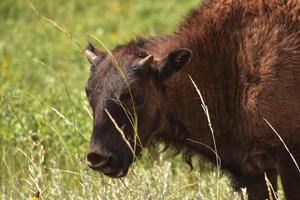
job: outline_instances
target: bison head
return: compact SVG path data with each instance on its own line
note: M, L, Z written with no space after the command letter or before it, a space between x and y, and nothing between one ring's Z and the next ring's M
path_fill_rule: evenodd
M163 97L164 83L172 74L180 70L189 60L192 52L188 49L176 49L171 51L165 55L156 58L148 52L132 42L131 44L120 46L115 49L110 53L106 53L90 44L88 46L86 52L86 56L91 64L91 72L86 87L86 93L93 112L93 132L90 141L90 146L87 155L87 163L93 169L101 171L106 175L112 177L121 177L126 175L131 164L137 155L140 155L142 148L148 145L152 140L155 137L163 131L164 127Z

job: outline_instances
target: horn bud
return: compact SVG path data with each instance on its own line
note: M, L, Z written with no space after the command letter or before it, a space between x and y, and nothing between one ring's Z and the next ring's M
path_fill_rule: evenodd
M85 53L87 58L90 63L94 65L98 65L100 60L98 56L97 56L92 52L90 50L86 50Z
M148 56L144 58L137 63L139 66L149 66L153 61L153 56L152 55L148 55Z

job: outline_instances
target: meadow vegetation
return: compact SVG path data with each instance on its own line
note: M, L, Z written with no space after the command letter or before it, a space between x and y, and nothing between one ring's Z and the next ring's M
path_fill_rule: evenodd
M42 199L218 199L242 199L229 187L229 177L222 175L218 182L216 180L217 174L214 168L197 165L203 160L194 158L195 167L192 172L179 155L173 157L172 152L158 153L162 148L160 143L150 151L146 151L140 161L134 164L127 177L120 179L110 179L89 169L85 162L85 156L92 128L92 120L89 106L86 99L84 90L85 82L89 74L89 65L82 52L88 41L92 41L96 46L101 46L92 36L99 38L107 47L112 48L118 44L126 42L140 35L153 35L170 32L179 24L185 14L192 8L200 4L199 0L190 0L186 1L176 0L167 1L155 0L150 1L138 0L125 1L121 0L72 0L68 1L58 0L52 1L30 0L0 0L0 7L0 158L0 192L2 199L29 199L38 191ZM73 39L65 32L56 27L55 23L71 34ZM29 6L34 5L40 16ZM42 18L42 16L52 19L53 23ZM218 183L219 193L216 192L216 183Z

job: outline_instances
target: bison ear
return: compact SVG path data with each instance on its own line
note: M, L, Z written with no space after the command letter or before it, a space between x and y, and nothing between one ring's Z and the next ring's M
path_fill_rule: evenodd
M174 50L171 52L163 59L158 71L158 76L160 81L163 81L167 79L175 73L182 69L189 61L190 60L192 55L192 51L190 49L184 48L180 48L182 49L178 49Z
M91 64L95 66L99 64L107 55L106 53L99 49L95 47L90 43L88 43L88 45L86 49L86 56L88 60Z

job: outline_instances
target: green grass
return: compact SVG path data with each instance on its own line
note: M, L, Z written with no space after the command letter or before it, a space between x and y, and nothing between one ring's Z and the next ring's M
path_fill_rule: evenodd
M80 52L80 48L65 34L57 29L54 25L37 16L24 0L1 0L0 5L0 125L0 178L2 199L29 199L35 193L39 191L43 199L198 199L216 199L216 172L212 169L199 169L197 164L192 172L179 156L173 157L169 153L157 154L158 150L146 151L140 162L135 164L127 177L122 179L110 179L88 169L85 163L85 155L92 127L92 120L89 114L89 107L85 97L84 86L89 73L89 65L84 57ZM179 0L166 1L156 0L152 1L136 0L125 1L121 0L75 0L65 1L61 0L45 1L33 0L36 10L42 15L53 20L59 25L70 32L83 49L89 40L100 46L90 35L98 37L110 48L134 38L139 35L153 35L172 31L190 9L199 4L198 0L183 1ZM219 199L241 199L230 187L228 177L222 176L219 182Z

